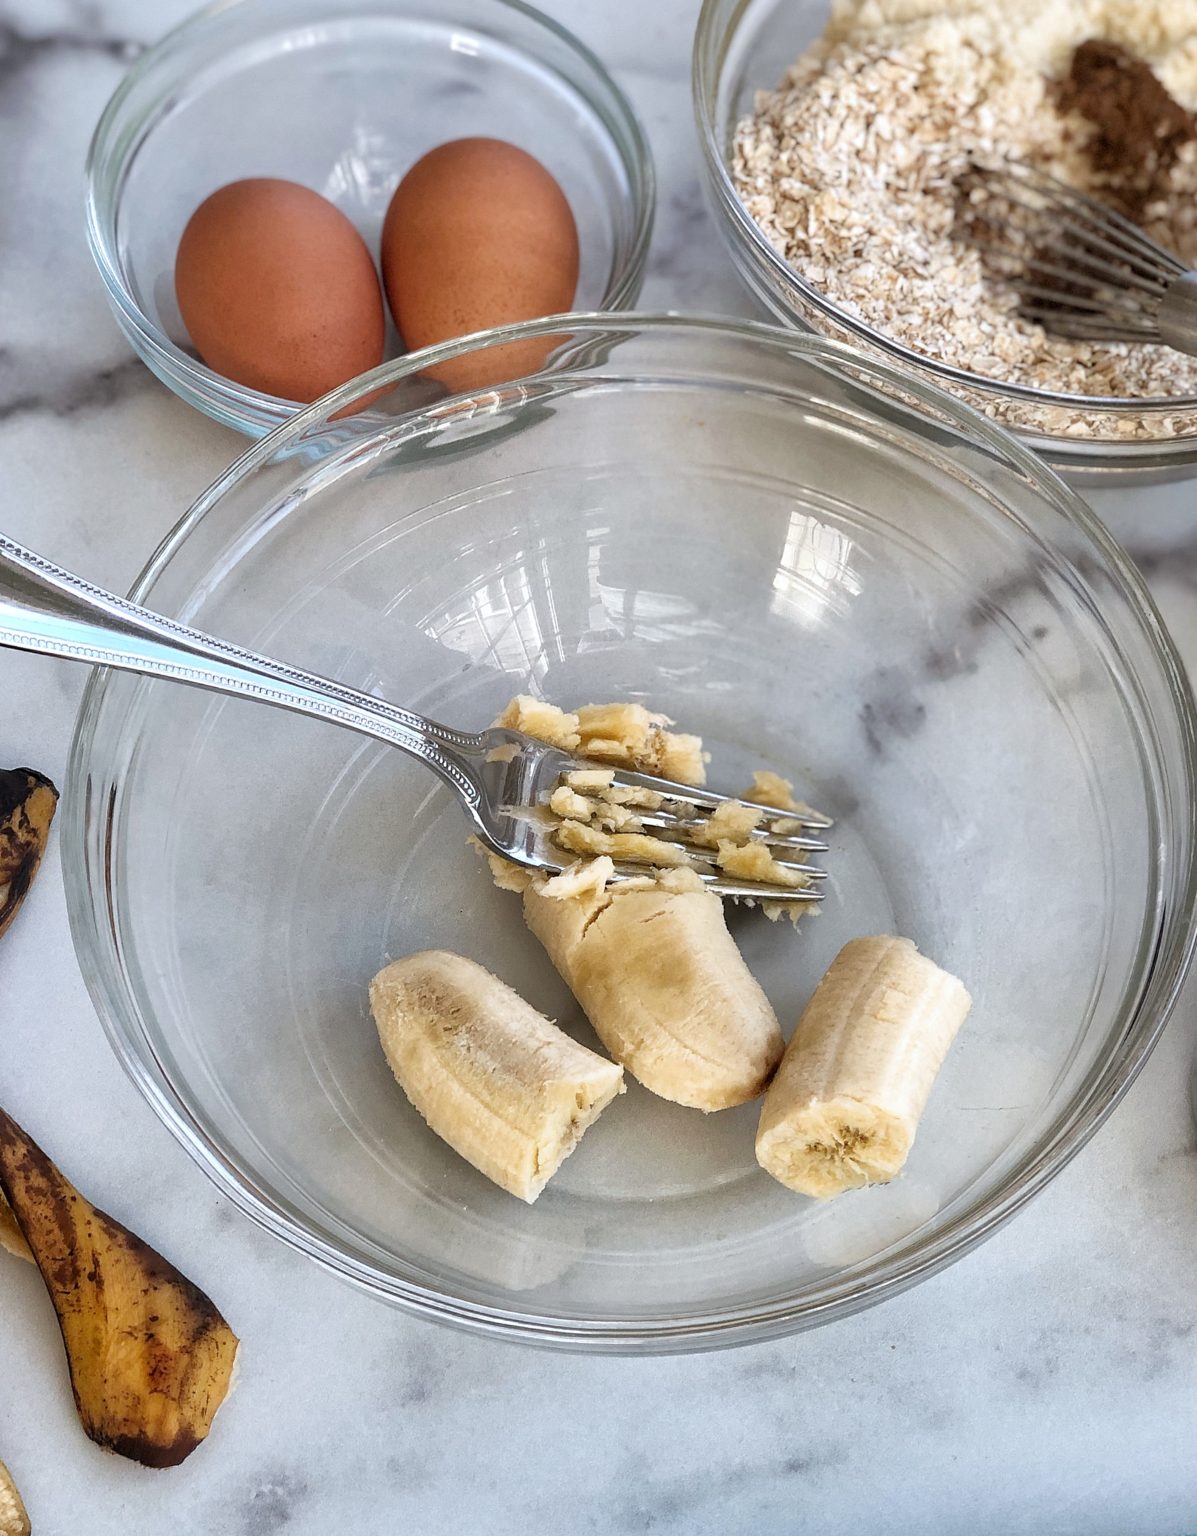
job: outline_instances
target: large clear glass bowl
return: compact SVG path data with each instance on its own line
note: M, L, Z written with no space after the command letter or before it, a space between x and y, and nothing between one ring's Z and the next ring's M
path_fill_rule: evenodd
M878 357L897 362L996 419L1079 483L1113 485L1197 473L1197 398L1120 399L1060 394L1046 389L1000 382L930 357L905 346L838 305L776 251L740 201L729 170L735 125L751 112L757 90L777 88L788 67L821 35L831 12L830 0L704 0L695 35L692 70L694 104L709 199L738 273L765 307L784 322L862 347ZM1074 424L1081 411L1094 422L1087 435L1077 435Z
M293 179L323 194L351 218L376 256L382 221L396 184L417 158L444 141L474 135L507 139L540 158L564 190L578 225L581 261L575 307L588 310L626 310L640 293L654 211L654 175L647 140L627 100L592 53L556 23L518 0L217 0L171 32L134 63L99 119L88 157L88 240L117 322L137 353L173 391L217 420L256 437L293 416L300 406L225 379L201 363L181 321L174 290L174 257L186 221L204 197L223 184L249 175ZM388 354L402 350L388 323Z
M480 727L521 690L562 702L641 698L707 739L713 784L734 789L767 764L834 816L827 906L796 934L753 913L732 914L736 934L789 1032L821 972L849 936L898 931L967 980L976 1004L933 1094L906 1174L894 1183L821 1205L784 1190L754 1163L755 1104L705 1117L629 1086L531 1209L496 1189L434 1137L392 1081L367 1010L367 982L390 956L438 945L475 957L586 1042L594 1037L509 896L494 889L447 791L407 757L339 729L161 682L98 674L89 687L70 764L65 853L71 916L82 967L115 1050L155 1110L224 1191L268 1229L385 1299L483 1332L593 1350L687 1349L782 1333L850 1312L931 1274L994 1230L1081 1147L1140 1068L1173 1003L1192 948L1194 896L1193 704L1172 646L1134 569L1082 502L1011 437L926 385L826 341L763 326L593 315L521 327L388 365L256 444L196 503L149 564L133 595L156 609L460 726ZM429 405L419 370L453 354L539 335L553 351L542 372L507 387ZM358 415L330 419L381 382L387 393Z

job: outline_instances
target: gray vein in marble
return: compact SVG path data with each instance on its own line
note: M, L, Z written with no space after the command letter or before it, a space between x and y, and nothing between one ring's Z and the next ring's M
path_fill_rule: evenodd
M23 31L0 15L0 103L7 86L14 76L47 57L67 53L95 53L123 62L131 60L141 50L141 44L127 37L111 35L94 29L94 24L84 20L79 30L64 30L41 33Z
M1197 588L1197 532L1190 537L1168 544L1165 548L1146 547L1134 544L1125 545L1126 550L1147 582L1157 579L1182 583L1186 588Z
M874 756L883 756L886 746L886 737L895 735L904 739L914 736L926 721L927 707L918 699L908 678L897 668L881 667L874 675L875 692L870 688L872 695L860 706L859 717L868 747Z
M0 423L30 414L43 413L65 420L86 412L108 409L131 397L145 393L157 387L158 382L137 357L132 356L96 372L71 374L47 387L35 388L21 387L21 380L36 376L37 370L31 361L22 368L12 368L17 377L17 387L7 394L0 393ZM6 363L10 354L0 350L0 365Z
M658 207L658 214L664 234L655 239L650 250L647 272L656 276L672 275L681 267L701 256L704 243L712 237L704 192L698 178L690 178L682 186L663 191L664 207Z
M642 1452L630 1455L611 1480L617 1491L612 1503L610 1524L599 1522L591 1529L635 1532L661 1530L694 1531L728 1528L718 1514L734 1508L737 1521L749 1528L748 1510L752 1505L770 1507L780 1491L791 1502L795 1516L801 1511L803 1496L819 1476L842 1467L850 1459L847 1447L831 1430L820 1427L818 1449L778 1456L776 1460L758 1455L724 1467L717 1476L698 1475L695 1471L679 1472L663 1468Z
M297 1509L310 1491L306 1480L286 1470L277 1470L263 1479L242 1504L237 1512L239 1536L275 1536L291 1524Z
M922 670L931 681L945 682L959 676L975 673L979 667L973 651L957 645L950 648L931 648L925 654L922 661ZM1043 638L1047 631L1043 632L1035 638Z

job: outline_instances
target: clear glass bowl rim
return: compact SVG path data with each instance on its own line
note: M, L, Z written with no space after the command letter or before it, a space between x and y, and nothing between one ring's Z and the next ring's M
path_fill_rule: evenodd
M176 61L174 78L186 78L188 49L194 35L233 11L252 6L256 0L212 0L163 35L132 63L105 106L91 137L85 163L87 241L108 295L140 351L153 362L161 378L183 382L199 396L218 402L226 417L241 418L265 411L296 413L297 404L226 379L177 346L141 309L126 284L116 254L115 217L130 147L141 143L141 128L162 102L161 91L148 103L132 129L120 128L124 143L117 142L122 108L144 78L167 58ZM655 215L656 183L654 163L648 138L628 98L603 65L602 61L570 31L524 0L484 0L499 10L509 11L540 28L571 51L600 84L617 108L618 122L613 126L604 105L592 99L590 103L620 147L631 190L633 233L624 262L615 269L599 307L602 312L625 310L636 302L643 280Z
M1151 415L1197 410L1197 396L1154 397L1146 398L1079 395L992 379L915 351L852 314L816 288L775 250L740 200L724 161L716 123L716 101L728 42L750 3L740 0L725 27L721 9L725 0L703 0L695 32L691 63L692 98L698 137L708 181L729 230L780 283L795 288L807 302L837 325L899 363L943 381L945 388L957 386L999 399L1117 416L1134 412ZM1086 439L1015 427L1021 439L1035 444L1044 454L1066 457L1070 466L1107 469L1185 463L1197 461L1197 435L1146 440Z
M1159 667L1183 746L1177 805L1159 804L1161 840L1175 849L1180 832L1189 848L1176 902L1167 908L1162 941L1124 988L1118 1047L1095 1072L1085 1101L1065 1106L1048 1137L994 1192L917 1250L875 1262L862 1274L831 1280L813 1296L674 1320L572 1319L494 1307L380 1271L317 1233L264 1192L209 1139L158 1070L136 997L111 943L105 858L89 863L91 748L110 674L97 669L87 683L70 751L63 836L63 869L69 920L80 967L103 1029L119 1062L152 1109L223 1194L266 1230L360 1288L402 1308L470 1331L555 1349L622 1354L682 1352L730 1346L794 1333L875 1304L940 1271L988 1238L1073 1159L1108 1117L1142 1069L1174 1008L1197 944L1197 707L1179 654L1137 568L1079 495L1012 434L937 387L839 342L765 323L672 313L566 314L488 331L395 359L331 392L250 446L191 506L154 552L128 595L140 603L191 532L231 485L366 394L468 352L561 333L602 338L671 331L737 338L836 369L901 392L979 442L1022 475L1095 545L1110 567ZM339 431L370 420L363 416L337 422ZM99 833L106 851L114 829Z

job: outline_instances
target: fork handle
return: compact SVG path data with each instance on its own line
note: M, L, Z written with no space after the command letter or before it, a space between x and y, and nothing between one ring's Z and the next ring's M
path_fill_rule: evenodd
M1157 322L1162 340L1167 346L1190 355L1197 356L1197 272L1190 272L1174 280L1166 291L1157 316Z
M426 763L459 793L469 811L478 805L482 792L467 764L458 757L476 745L476 739L328 679L286 665L188 627L97 587L0 534L0 646L186 683L221 694L245 697L352 729L395 746Z

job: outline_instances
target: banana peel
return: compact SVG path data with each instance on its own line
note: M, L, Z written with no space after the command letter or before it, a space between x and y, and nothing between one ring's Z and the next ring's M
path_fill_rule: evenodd
M25 897L41 862L58 801L58 791L48 778L28 767L0 771L0 937L11 924Z
M4 1463L0 1461L0 1536L30 1536L31 1526L27 1512L14 1482Z
M86 1200L15 1121L0 1109L0 1187L41 1272L57 1314L68 1359L75 1402L85 1432L102 1447L151 1467L179 1465L206 1436L216 1413L229 1391L239 1340L210 1299L148 1245Z

